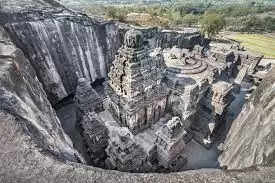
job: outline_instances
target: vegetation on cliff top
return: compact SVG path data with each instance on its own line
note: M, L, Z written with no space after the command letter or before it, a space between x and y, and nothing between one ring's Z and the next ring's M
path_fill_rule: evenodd
M224 18L215 13L207 13L201 18L200 23L200 27L202 34L204 34L211 38L216 35L225 27L226 23Z
M184 3L177 3L181 0L175 0L173 4L167 5L168 4L148 5L144 6L140 5L106 6L94 6L86 8L86 14L94 15L99 12L109 19L114 19L123 22L143 26L158 26L164 28L174 28L178 29L186 27L193 27L200 28L201 32L211 37L213 37L222 30L232 32L238 32L243 34L235 34L227 35L226 37L238 41L250 51L265 55L266 58L275 58L275 44L274 46L275 35L271 36L261 35L264 33L271 33L275 31L275 1L247 1L244 3L237 2L235 3L229 2L222 5L216 4L211 0L203 1L187 1ZM270 2L270 5L265 3Z
M239 4L224 4L224 6L217 6L212 3L192 3L164 5L152 5L144 6L140 5L138 6L134 5L122 6L104 6L100 9L102 14L111 19L115 19L124 22L147 26L149 25L173 28L174 27L178 28L183 27L199 27L201 22L210 14L215 14L225 20L225 29L230 31L243 32L270 32L275 31L275 5L270 5L268 6L263 3L249 2L251 3ZM94 6L86 7L86 13L93 15L98 12L98 9L94 12ZM138 16L137 21L136 21L133 16L128 20L129 16L127 15L134 13ZM141 17L136 14L142 14L144 18L143 22Z

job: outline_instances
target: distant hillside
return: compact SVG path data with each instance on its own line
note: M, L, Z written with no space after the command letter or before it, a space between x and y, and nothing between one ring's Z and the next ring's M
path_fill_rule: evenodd
M182 4L209 4L221 6L233 4L240 4L253 3L251 2L264 4L266 5L271 4L275 4L275 0L59 0L66 5L81 5L79 6L90 4L107 4L105 5L114 4L154 4L158 3L165 4L169 3Z
M59 1L68 6L83 6L93 4L111 5L134 4L166 4L170 2L170 0L61 0Z

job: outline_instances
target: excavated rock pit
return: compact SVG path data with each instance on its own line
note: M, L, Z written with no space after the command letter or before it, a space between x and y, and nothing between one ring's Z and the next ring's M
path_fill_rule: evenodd
M21 5L19 10L10 11L12 6L16 5L16 1L3 1L4 8L1 12L1 20L0 39L0 134L0 182L183 182L270 182L275 180L273 138L272 122L274 111L273 103L274 93L273 81L274 68L253 95L253 100L245 105L240 115L236 114L228 122L233 124L229 131L229 136L225 137L223 152L217 161L218 154L212 157L214 161L207 162L211 157L205 158L204 153L200 155L199 148L197 157L202 157L202 164L190 167L187 169L208 168L214 168L219 167L218 163L229 169L241 169L236 171L225 171L218 169L207 169L165 174L131 174L86 166L85 164L91 164L88 156L85 151L85 146L82 142L81 129L74 125L77 121L76 109L73 99L77 83L76 79L78 75L87 77L96 83L92 86L99 91L101 79L105 78L116 51L121 45L125 29L112 22L97 22L68 10L53 1L33 1L36 10L21 7L31 4L27 1L20 1ZM148 46L153 47L161 46L166 49L170 44L181 45L181 40L188 47L198 39L198 35L182 34L171 32L157 32L153 29L145 34L149 39ZM241 107L244 99L240 98L232 107L236 106ZM256 118L254 131L250 131L251 121ZM44 8L51 6L59 7L53 10ZM253 117L259 110L261 115L257 117ZM240 140L236 137L242 138L241 144L235 142ZM245 142L249 142L250 146L248 150ZM243 162L243 157L248 157L247 161ZM261 105L259 101L264 101Z

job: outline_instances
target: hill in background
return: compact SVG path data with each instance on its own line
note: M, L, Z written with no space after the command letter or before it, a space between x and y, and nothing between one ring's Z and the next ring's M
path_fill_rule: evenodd
M107 5L114 4L112 5L127 4L172 4L203 4L207 5L210 4L216 6L223 6L235 4L239 4L256 3L260 3L266 5L271 4L275 4L275 0L60 0L63 4L71 6L75 5L80 6L91 4L102 4Z

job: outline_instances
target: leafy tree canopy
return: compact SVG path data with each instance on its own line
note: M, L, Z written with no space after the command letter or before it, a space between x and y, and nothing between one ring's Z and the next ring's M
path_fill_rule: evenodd
M210 38L211 38L218 34L225 26L226 25L225 20L221 15L214 13L205 13L201 19L200 22L201 29L201 33L208 36Z

